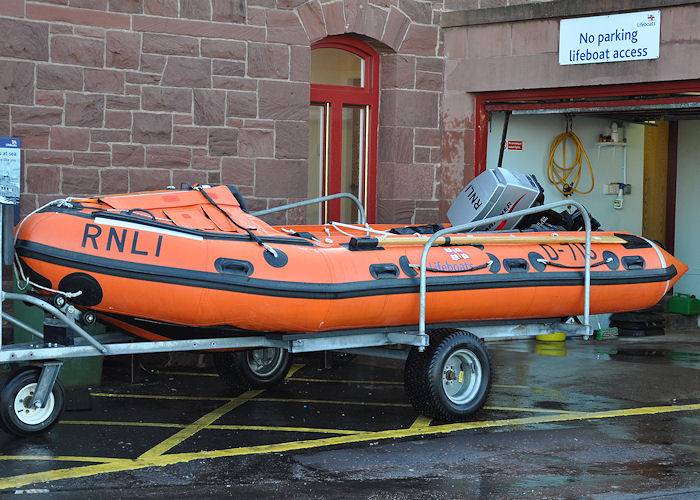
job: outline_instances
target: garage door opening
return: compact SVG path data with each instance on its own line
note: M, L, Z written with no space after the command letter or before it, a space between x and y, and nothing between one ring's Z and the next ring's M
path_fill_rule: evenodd
M630 231L658 241L691 267L675 290L687 293L700 293L700 258L695 250L700 244L700 236L695 234L696 194L700 188L700 171L693 160L700 155L700 143L695 139L700 131L700 81L652 84L486 93L478 95L476 100L477 118L475 149L475 176L487 168L497 168L501 156L503 167L535 174L544 188L547 201L567 199L547 178L547 167L552 141L569 127L578 136L591 164L591 173L581 171L580 191L593 187L588 194L574 193L571 198L584 204L601 223L603 229ZM620 197L620 183L629 185ZM570 143L567 158L571 158L574 152ZM504 142L503 131L507 121L507 131ZM622 206L614 206L619 197Z

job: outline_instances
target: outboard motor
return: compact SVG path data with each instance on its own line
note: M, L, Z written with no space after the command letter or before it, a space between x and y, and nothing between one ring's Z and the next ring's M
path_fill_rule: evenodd
M487 170L471 181L460 193L451 206L447 213L450 223L454 226L526 209L536 205L541 205L544 200L544 192L534 175L501 168ZM478 227L471 230L476 231L510 230L518 228L522 218L515 218Z

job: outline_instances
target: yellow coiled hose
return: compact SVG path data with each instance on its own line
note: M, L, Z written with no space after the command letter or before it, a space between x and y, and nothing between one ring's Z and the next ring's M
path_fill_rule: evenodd
M555 185L558 190L567 197L574 193L585 194L589 193L593 190L594 184L594 176L589 159L579 138L570 129L555 138L550 147L547 175L550 182ZM589 189L585 191L579 190L577 187L581 179L582 163L584 158L587 163L591 178L591 185ZM567 167L566 162L566 146L567 141L571 141L575 147L575 155L573 163ZM562 164L557 163L556 158L556 152L560 145L562 146Z

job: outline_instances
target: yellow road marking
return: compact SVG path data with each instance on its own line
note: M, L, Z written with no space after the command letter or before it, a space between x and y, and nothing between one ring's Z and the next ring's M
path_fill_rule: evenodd
M192 376L195 377L219 377L218 373L202 372L174 371L155 370L155 374L170 375ZM304 364L293 364L287 374L285 378L288 379L297 371L304 367Z
M490 428L558 422L599 419L690 411L700 411L700 404L689 405L646 407L585 413L582 412L510 419L437 425L435 426L360 433L352 435L289 442L273 444L186 453L169 454L145 457L132 460L121 460L109 463L54 470L9 477L0 479L0 490L42 482L71 478L91 476L96 474L132 470L156 466L164 466L196 460L289 451L376 440L412 437L419 435L447 434L458 431L481 428Z
M352 401L317 400L305 399L283 398L273 398L256 398L254 402L280 402L284 403L321 404L348 405L400 407L409 407L412 405L405 403L390 403L374 402ZM93 396L98 397L121 398L150 399L177 400L214 401L228 401L232 398L216 397L177 396L159 395L129 394L103 393L89 393Z
M482 408L486 410L501 411L526 412L539 413L547 413L564 414L571 413L569 414L580 413L575 411L561 410L554 409L532 408L505 407L485 406Z
M167 423L143 422L132 422L110 421L90 421L68 420L61 420L57 423L60 425L93 425L116 426L141 427L173 428L185 428L189 424Z
M305 366L304 364L293 364L290 368L286 376L285 377L286 380L289 380L292 375Z
M241 430L264 431L301 432L327 434L356 434L363 431L357 430L301 427L279 426L232 425L217 424L210 424L206 429L223 430ZM97 425L112 426L135 427L174 428L185 428L189 424L163 423L139 422L90 421L65 421L61 420L58 425L66 424L71 425Z
M343 405L360 406L401 407L412 407L407 403L397 403L357 401L326 400L287 398L259 397L255 399L254 402L270 402L289 403ZM149 399L178 400L213 401L229 401L229 398L215 396L209 397L185 396L154 395L140 394L95 393L94 393L91 393L92 396L99 397L122 398ZM483 409L498 411L517 411L551 413L576 413L570 411L564 410L533 408L499 407L491 406L487 406Z
M145 459L161 455L208 426L214 422L222 416L263 392L263 390L258 390L254 391L249 391L231 400L222 406L211 412L201 417L193 423L183 428L183 429L142 454L139 458Z
M128 459L124 459L101 457L68 456L37 455L0 455L0 460L31 461L57 461L80 462L107 463L119 462L125 460L130 460Z
M336 383L341 384L364 385L403 385L403 382L397 381L366 380L357 380L335 379L324 379L306 378L302 378L292 377L287 380L299 382L322 383Z
M126 460L106 464L102 464L61 469L54 470L9 477L0 479L0 491L4 489L13 488L42 482L81 477L87 477L102 473L135 470L153 465L145 465L149 461Z
M245 430L268 431L301 432L328 434L341 434L348 435L357 434L364 431L357 430L339 429L317 428L274 426L261 426L239 425L225 425L213 424L206 428L208 429L225 430Z
M161 400L175 400L198 401L230 401L232 397L219 397L215 396L207 397L185 396L159 395L136 394L120 393L105 393L91 392L90 395L95 397L118 398L154 399Z
M419 415L410 427L410 429L418 430L421 429L428 427L432 421L432 419L421 415Z
M293 364L289 371L284 380L299 382L322 383L331 383L359 385L404 385L403 381L369 380L328 379L305 378L293 377L293 374L306 365L300 364ZM207 377L218 377L219 375L215 373L200 372L170 371L156 370L157 374ZM493 384L493 388L502 388L525 389L539 391L555 391L554 389L534 387L525 385L509 384Z
M376 402L354 401L322 400L306 399L264 397L262 398L256 398L255 402L268 402L291 403L316 404L342 405L361 406L399 407L411 407L411 405L407 403L394 403Z

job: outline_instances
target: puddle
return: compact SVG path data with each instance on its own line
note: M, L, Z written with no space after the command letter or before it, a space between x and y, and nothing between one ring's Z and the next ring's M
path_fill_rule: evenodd
M537 401L533 403L534 408L538 408L552 410L557 410L568 411L568 403L560 401L550 401L544 400L546 401Z
M693 351L659 348L646 346L631 347L591 343L571 342L511 341L489 346L495 350L514 352L531 353L548 356L556 356L620 361L625 362L658 364L700 369L700 352Z
M606 353L611 360L627 362L662 364L668 364L678 366L696 368L700 368L700 353L687 351L679 351L667 349L649 348L618 348Z

